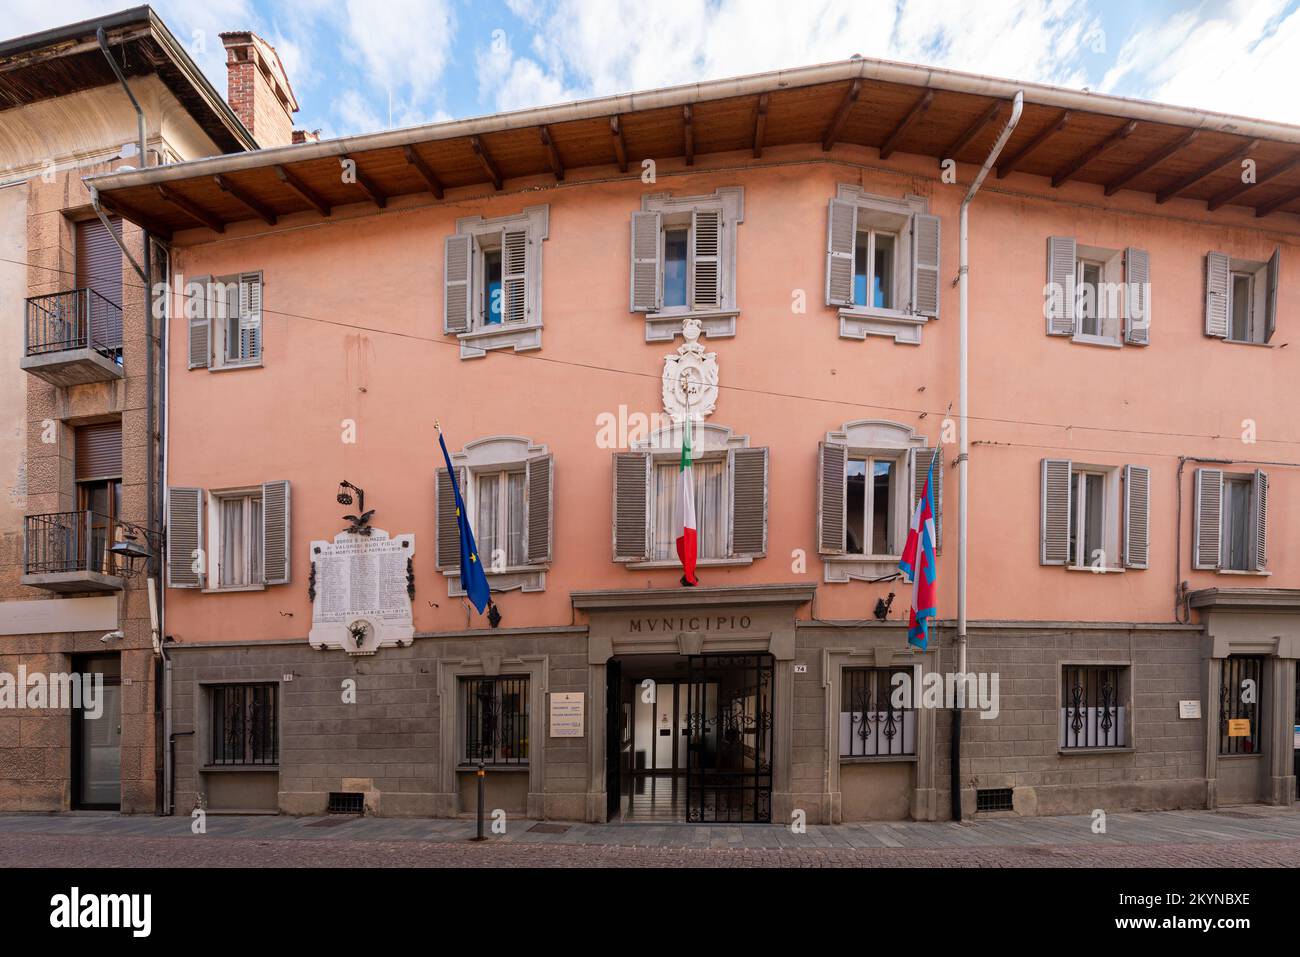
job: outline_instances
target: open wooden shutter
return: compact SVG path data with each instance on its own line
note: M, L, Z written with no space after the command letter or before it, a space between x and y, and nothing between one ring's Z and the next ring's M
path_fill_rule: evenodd
M614 454L613 550L615 562L644 561L648 555L649 487L650 458L648 452L620 452Z
M185 309L188 320L189 332L188 355L188 369L207 368L211 365L211 298L210 289L212 276L202 276L187 282Z
M935 319L939 316L940 287L940 220L938 216L916 213L912 221L912 312Z
M1262 471L1257 469L1254 473L1253 482L1252 507L1253 563L1255 571L1265 571L1267 566L1267 518L1268 476Z
M263 523L262 550L262 566L264 583L268 585L285 584L290 583L290 483L286 479L263 483L262 489Z
M818 552L823 555L844 554L846 550L847 497L846 493L847 447L838 443L820 442L818 453L818 501L817 530Z
M1150 324L1149 279L1149 257L1146 250L1130 247L1125 250L1124 262L1126 287L1124 299L1125 341L1135 345L1148 345Z
M239 356L242 361L257 361L261 358L262 338L262 277L258 272L241 275L239 282Z
M168 488L167 504L166 570L168 587L177 588L201 588L203 576L201 571L195 571L195 567L203 568L201 548L202 534L203 490L199 488L181 487Z
M1230 261L1228 255L1218 252L1209 252L1206 258L1206 280L1205 335L1227 339L1229 333L1228 301L1230 278Z
M1042 565L1067 565L1070 560L1069 548L1072 483L1072 460L1042 459L1041 464L1040 560Z
M923 495L928 472L933 459L934 496L935 542L936 553L942 546L943 485L945 469L941 449L936 460L934 448L920 447L909 451L909 471L912 479L907 517L909 522Z
M630 312L659 312L662 304L662 292L660 254L661 214L657 212L637 212L632 214L631 237L631 267Z
M768 448L763 448L732 449L729 453L730 463L732 516L729 554L739 556L764 556L767 549L768 475Z
M1280 262L1280 247L1276 247L1267 265L1266 280L1265 325L1264 342L1269 342L1275 332L1278 297Z
M1048 240L1048 281L1051 287L1048 298L1047 332L1051 335L1073 335L1075 330L1075 278L1077 258L1076 240L1072 237L1051 236Z
M466 235L451 235L445 241L444 308L444 334L460 334L469 330L471 316L473 237Z
M527 279L530 259L528 234L526 230L506 230L502 236L502 313L505 323L523 323L529 318L531 310L527 301Z
M692 226L691 271L692 283L691 304L694 309L720 308L722 298L721 250L722 236L722 212L716 209L697 209L692 212Z
M1193 569L1218 569L1221 559L1221 520L1223 473L1218 469L1201 468L1196 470L1195 477L1193 548Z
M460 565L460 543L458 518L456 512L455 494L449 471L445 468L441 468L437 470L436 485L436 552L435 565L438 570L458 569ZM464 470L458 468L457 477L463 489Z
M854 304L854 258L856 235L856 206L851 203L834 199L829 202L827 246L826 283L826 305L850 306Z
M1150 470L1146 467L1126 465L1123 471L1124 499L1123 503L1124 523L1123 564L1126 568L1144 569L1148 567L1149 551L1149 510Z
M525 525L527 538L526 545L527 562L531 564L543 564L552 561L553 532L553 456L549 454L528 459L526 466L526 498L525 502L526 516Z
M109 422L88 424L77 427L75 431L75 480L80 481L107 479L120 479L122 475L122 429L120 420Z

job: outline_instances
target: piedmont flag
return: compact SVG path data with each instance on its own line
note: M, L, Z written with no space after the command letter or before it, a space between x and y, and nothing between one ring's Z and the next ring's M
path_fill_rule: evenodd
M697 557L697 532L690 432L690 417L686 416L679 472L679 511L682 517L682 530L676 541L676 549L683 568L682 585L695 587L698 583L695 573Z
M929 620L937 617L936 585L937 573L935 550L936 532L933 490L933 470L938 454L937 448L929 466L923 495L912 516L907 540L899 566L900 571L912 579L914 588L909 617L908 642L925 652L927 645Z
M456 477L458 473L453 466L440 427L439 440L453 488L460 545L460 585L481 615L491 602L489 585L479 556Z

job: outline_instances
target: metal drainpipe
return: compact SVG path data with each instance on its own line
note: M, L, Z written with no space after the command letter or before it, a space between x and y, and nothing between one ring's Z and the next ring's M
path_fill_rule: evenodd
M967 617L969 450L968 417L968 361L969 357L968 312L968 208L1019 121L1023 108L1024 91L1016 91L1011 114L977 176L971 185L960 207L959 329L960 368L959 429L959 533L958 564L957 673L964 675L967 671ZM961 821L960 754L962 709L954 707L951 725L951 800L953 820Z

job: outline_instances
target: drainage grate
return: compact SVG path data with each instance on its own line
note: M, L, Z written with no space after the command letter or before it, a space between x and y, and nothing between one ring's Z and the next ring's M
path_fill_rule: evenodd
M976 812L993 811L1009 811L1013 809L1013 790L1009 788L991 788L989 789L977 789L976 793L977 803Z
M527 830L533 832L551 834L560 834L565 833L570 829L569 825L543 823L536 823Z
M364 814L364 794L357 792L329 792L327 812L331 814Z

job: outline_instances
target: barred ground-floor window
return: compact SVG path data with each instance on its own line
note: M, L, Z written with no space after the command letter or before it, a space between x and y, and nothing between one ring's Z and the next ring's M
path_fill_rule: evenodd
M529 678L525 676L494 677L461 679L461 715L464 732L464 762L476 764L527 764L529 757Z
M1061 715L1059 745L1064 749L1127 747L1127 710L1123 702L1121 681L1126 677L1127 669L1109 665L1065 665L1062 670Z
M840 758L863 757L911 756L916 754L916 712L913 707L912 668L845 668L842 672L840 711ZM896 699L895 691L900 681L902 685L901 700Z
M211 765L274 765L278 763L278 725L277 686L273 683L212 686L209 690L211 706Z
M1231 655L1220 661L1219 750L1220 755L1255 754L1260 750L1260 716L1263 712L1262 707L1265 661L1263 656Z

